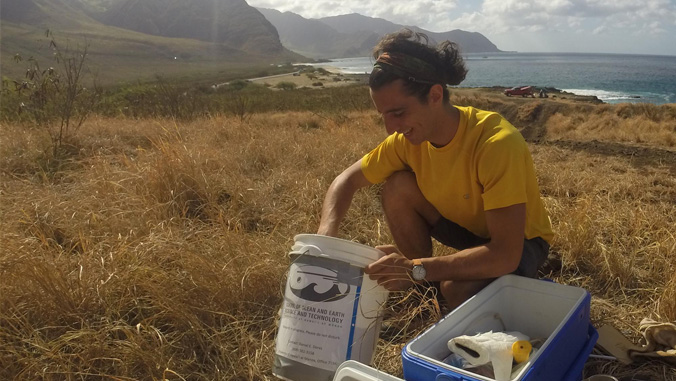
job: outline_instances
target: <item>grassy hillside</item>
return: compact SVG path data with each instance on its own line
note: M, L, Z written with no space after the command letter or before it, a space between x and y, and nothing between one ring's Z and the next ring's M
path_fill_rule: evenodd
M50 142L42 130L4 119L0 121L0 328L0 379L33 380L69 379L270 380L277 318L294 234L316 232L323 195L336 175L386 136L380 117L371 108L366 87L344 87L280 91L262 87L232 86L198 99L209 112L182 119L160 117L150 97L134 117L93 115L69 141L71 148L57 169L47 165ZM488 90L457 90L452 97L452 103L499 110L529 138L542 193L557 234L552 247L552 261L543 276L591 291L593 324L611 324L638 343L638 322L646 316L661 321L676 320L676 143L676 105L593 105L566 99L510 99ZM376 187L358 193L341 231L341 237L372 245L392 242L381 212ZM659 362L630 366L593 358L585 366L585 377L601 372L650 380L676 380L676 370ZM401 348L433 319L411 327L401 338L379 341L374 367L401 376ZM124 115L126 95L106 103L110 115ZM415 309L398 320L416 322ZM430 316L440 317L440 311L432 309Z
M190 38L208 42L221 43L250 52L269 55L281 53L283 49L276 30L263 16L262 14L242 0L194 0L187 2L180 0L121 0L96 18L106 24L153 35L183 38Z
M216 82L220 79L232 79L232 76L224 75L230 70L259 68L264 69L281 63L300 60L300 56L287 52L274 56L257 55L243 52L221 44L216 44L188 39L181 39L152 36L117 28L95 25L85 30L51 29L60 43L69 45L73 48L89 46L89 65L92 72L103 84L152 80L156 75L171 76L187 76L197 79L202 76L211 78ZM44 30L22 25L3 22L2 27L1 65L2 75L11 78L21 78L25 72L25 65L14 63L13 58L17 53L26 58L33 56L44 65L54 65Z
M303 60L301 56L286 50L262 51L256 39L235 46L224 43L216 43L184 38L172 38L151 35L106 25L90 17L81 9L57 0L32 0L26 3L15 0L3 1L3 19L0 25L2 40L0 47L0 66L2 76L14 79L22 77L26 70L25 65L14 63L13 58L17 53L26 58L33 56L45 67L54 65L48 39L44 34L47 29L52 31L58 43L75 48L89 46L89 66L96 77L104 84L152 79L157 75L169 76L208 77L216 82L233 78L222 73L243 68L263 69L280 63ZM242 18L232 23L233 28L243 29ZM263 22L268 22L259 14ZM249 45L259 47L249 49Z

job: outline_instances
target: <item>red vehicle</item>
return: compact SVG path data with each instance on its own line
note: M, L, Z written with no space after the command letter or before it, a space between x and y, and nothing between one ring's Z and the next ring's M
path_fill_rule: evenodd
M524 97L528 96L535 97L534 92L534 88L531 86L520 86L504 90L505 95L510 96L515 95L520 95Z

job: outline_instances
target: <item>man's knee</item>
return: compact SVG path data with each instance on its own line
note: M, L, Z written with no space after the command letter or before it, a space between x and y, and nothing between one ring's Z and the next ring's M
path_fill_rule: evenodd
M411 192L420 192L417 186L416 178L414 173L409 171L397 171L387 178L382 187L381 192L382 201L396 199L400 199Z
M483 280L459 281L455 281L449 280L445 281L441 281L439 286L441 295L443 296L449 309L453 310L468 299L475 295L493 281L495 279L481 279Z
M434 224L441 216L434 206L425 198L418 186L415 174L409 171L397 171L388 178L381 189L381 201L386 214L391 213L397 213L401 211L413 211L425 219L430 226Z

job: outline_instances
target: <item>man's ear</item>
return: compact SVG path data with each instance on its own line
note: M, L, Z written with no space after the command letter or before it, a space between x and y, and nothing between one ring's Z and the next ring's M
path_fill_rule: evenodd
M436 84L431 87L429 92L428 95L428 103L433 104L439 103L443 102L443 89L442 85L438 84Z

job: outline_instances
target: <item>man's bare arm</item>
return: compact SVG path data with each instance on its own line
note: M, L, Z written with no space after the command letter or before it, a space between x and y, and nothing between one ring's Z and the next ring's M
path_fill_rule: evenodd
M508 207L485 211L487 225L491 240L486 244L464 250L448 256L437 257L422 259L427 271L427 279L431 281L446 280L471 280L492 278L507 274L515 271L519 264L523 247L526 213L525 204L517 204ZM431 261L428 266L427 261Z
M332 236L338 236L339 227L351 204L353 197L357 190L371 184L364 175L361 169L361 158L336 177L330 186L325 197L323 204L320 223L317 234Z
M486 211L486 218L491 240L486 244L464 250L451 255L422 258L421 260L426 270L426 281L432 281L459 280L457 281L488 279L493 278L513 272L518 267L523 249L525 222L525 204L518 204L508 207ZM412 283L409 275L412 268L412 260L408 259L395 250L387 250L388 254L366 267L365 272L387 288L391 290L404 289Z

